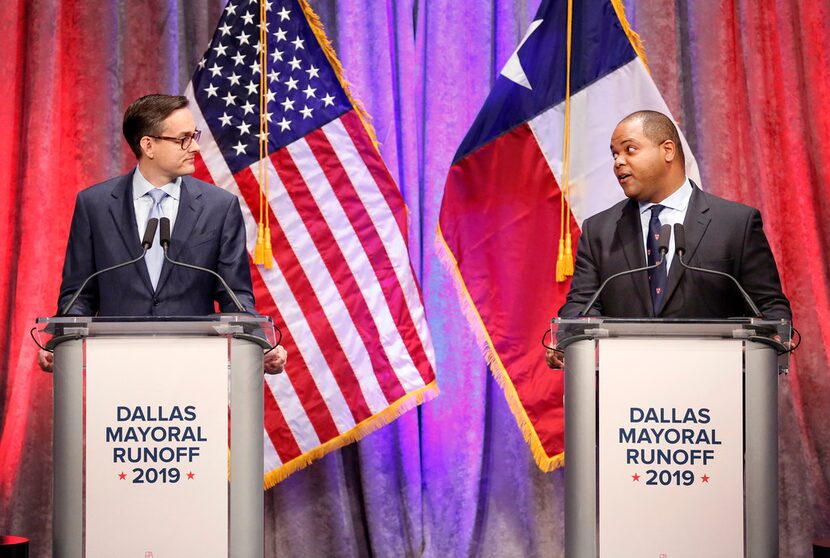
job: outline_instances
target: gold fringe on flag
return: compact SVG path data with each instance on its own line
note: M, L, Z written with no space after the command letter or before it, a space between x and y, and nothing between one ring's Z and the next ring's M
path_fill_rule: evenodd
M625 15L625 9L622 0L611 0L611 3L620 22L630 42L636 53L644 65L646 69L650 73L646 57L645 50L640 37L631 27Z
M340 84L351 104L355 109L360 119L369 135L372 142L377 150L379 146L375 131L370 122L371 119L361 102L353 97L350 91L350 83L345 79L342 65L338 58L330 41L327 36L322 22L319 17L310 6L307 0L298 0L301 8L316 38L335 74Z
M269 269L273 266L273 256L271 241L268 206L269 200L269 190L266 160L268 155L267 80L267 3L260 2L260 98L259 159L258 168L259 186L259 215L257 237L254 253L254 263ZM349 82L345 79L342 66L325 32L322 22L306 0L299 0L300 6L313 32L349 101L355 109L376 150L380 147L374 129L370 122L370 118L362 104L351 95Z
M564 465L565 453L561 452L552 456L548 455L509 375L499 355L467 287L456 260L444 237L439 223L436 231L435 252L439 259L452 278L462 312L475 336L477 344L497 383L503 390L509 407L516 420L524 439L528 444L537 466L544 472L550 472Z
M399 399L382 411L364 420L345 433L333 438L271 471L265 473L264 480L264 489L269 489L293 473L306 467L314 461L335 450L355 442L395 420L406 412L427 401L431 400L439 394L439 389L435 380L425 386L409 393Z
M556 282L564 282L566 278L573 275L574 267L571 232L570 231L570 199L569 168L570 142L570 88L572 41L573 13L573 0L568 0L566 63L565 119L564 123L562 184L560 189L562 194L560 206L560 235L556 269Z

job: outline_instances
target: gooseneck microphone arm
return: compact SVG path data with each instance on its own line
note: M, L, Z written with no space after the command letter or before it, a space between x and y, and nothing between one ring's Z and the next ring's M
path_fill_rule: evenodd
M153 243L154 238L159 221L155 218L151 218L148 222L145 231L141 244L142 250L141 254L137 257L128 261L97 271L86 278L81 285L75 292L72 297L60 312L59 316L66 316L81 294L90 280L100 275L137 262L144 258Z
M232 301L240 313L246 313L245 309L233 291L226 282L219 274L212 270L207 268L186 263L175 260L169 257L168 252L171 237L170 220L166 217L160 218L160 229L159 238L160 244L163 250L165 259L172 264L190 269L209 273L218 279L232 300Z
M732 281L739 291L750 309L756 318L763 319L763 316L751 298L734 276L720 271L690 266L683 261L683 256L686 252L685 237L685 230L682 224L678 223L674 225L675 245L675 251L679 264L686 269L698 272L713 274L727 278Z
M656 268L664 264L666 260L666 255L669 250L669 243L671 235L671 225L662 225L660 230L658 244L658 251L660 255L660 259L655 264L620 272L609 277L601 284L592 297L579 313L578 317L586 316L591 309L603 290L609 282L621 276L649 270Z

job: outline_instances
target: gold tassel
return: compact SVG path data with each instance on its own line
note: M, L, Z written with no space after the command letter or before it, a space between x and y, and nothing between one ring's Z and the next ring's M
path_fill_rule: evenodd
M573 276L574 270L574 260L572 248L572 238L569 229L566 234L564 251L563 262L563 274L568 277Z
M263 229L261 223L258 227L257 238L254 255L254 263L257 265L262 265L264 262L264 242Z
M566 277L564 271L564 254L565 250L564 245L564 240L560 238L559 242L559 246L557 258L556 271L556 281L561 282L565 281Z
M263 254L264 265L265 269L271 269L273 266L273 255L271 243L270 227L266 225L265 232Z

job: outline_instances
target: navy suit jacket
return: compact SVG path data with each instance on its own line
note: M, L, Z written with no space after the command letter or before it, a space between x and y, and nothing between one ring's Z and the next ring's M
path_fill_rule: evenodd
M782 291L775 261L764 232L760 213L757 209L703 192L693 184L693 191L684 222L687 251L683 261L690 265L729 273L738 280L767 319L791 319L790 304ZM662 306L655 315L650 296L647 272L634 273L611 280L589 313L593 315L627 318L653 317L664 318L719 319L751 315L734 283L725 278L684 269L674 257L671 265ZM572 317L578 314L604 280L616 273L647 265L638 202L629 199L585 220L579 240L574 274L566 302L559 312L559 316Z
M248 312L255 313L244 224L237 196L186 175L182 179L179 206L168 253L172 259L208 268L222 275ZM180 316L207 315L215 312L214 301L218 301L222 312L238 312L223 286L212 275L164 262L157 288L153 290L145 261L140 262L100 275L89 283L68 314L73 315L140 316ZM127 175L111 179L81 191L77 197L68 241L58 304L59 312L86 278L94 272L136 257L142 252L132 196L133 171Z

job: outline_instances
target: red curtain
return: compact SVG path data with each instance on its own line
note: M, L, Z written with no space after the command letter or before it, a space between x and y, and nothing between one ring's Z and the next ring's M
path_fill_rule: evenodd
M828 292L830 265L830 124L830 6L827 1L783 0L759 3L752 0L697 0L677 3L666 10L663 3L642 2L637 5L638 30L645 39L655 78L691 139L707 191L761 208L765 228L776 257L785 291L793 304L794 324L805 338L793 361L789 376L780 379L780 515L782 523L782 556L811 556L810 540L830 536L830 436L826 433L830 414L830 303Z
M128 102L151 91L180 92L213 33L224 0L120 2L57 0L8 0L0 15L0 297L0 533L35 536L32 556L49 556L51 509L51 377L35 368L35 347L27 335L36 316L53 314L71 209L77 190L125 171L135 162L120 138L120 119ZM830 6L827 0L680 0L664 2L628 0L629 14L644 40L653 75L682 126L700 163L706 190L759 207L804 341L788 377L781 379L781 556L808 557L812 538L830 537L830 437L824 432L830 418L830 346L828 284L830 268L830 108ZM474 532L430 518L461 518L480 527L489 502L492 517L514 517L517 492L550 508L547 518L555 516L562 497L560 474L542 477L535 469L507 410L496 398L488 399L487 424L498 424L492 444L520 448L508 455L496 448L470 448L465 437L442 436L438 445L422 447L424 462L412 466L425 475L421 483L391 487L427 504L422 527L427 550L451 545L458 532ZM466 34L444 33L450 17L433 2L420 4L415 39L443 46L440 54L400 66L411 71L423 63L424 84L411 84L412 76L400 76L412 105L425 107L404 126L391 126L382 107L394 103L371 96L384 89L365 87L366 99L387 144L400 146L401 180L424 195L420 207L410 206L414 230L423 230L421 262L437 278L442 273L430 250L440 191L452 153L468 124L455 121L474 114L481 98L427 126L429 110L463 83L487 81L487 75L447 76L445 56L464 56L493 46L482 34L496 29L489 20L470 16ZM468 395L452 389L471 377L449 354L439 365L445 399L422 412L422 432L443 432L444 425L459 421L458 413L476 403L477 383ZM318 472L337 456L329 458L279 494L329 510L337 481ZM561 549L562 523L539 524L547 508L540 508L513 531L490 536L484 529L480 540L529 539ZM443 477L457 473L457 460L478 453L503 459L498 478L471 469L469 481L482 489L468 494ZM277 539L297 546L321 537L323 526L273 520ZM447 346L464 348L468 334L463 317L434 314L429 317ZM365 44L350 38L339 49L348 70L350 54L370 68L383 56L397 60L401 52L360 50ZM377 524L360 515L349 528L360 536L377 532ZM428 288L437 282L425 277L427 304L439 308L447 293ZM497 8L520 3L525 27L539 2L496 2ZM282 518L292 513L285 498L268 500ZM331 12L358 11L372 3L352 0ZM329 36L348 35L333 16ZM425 152L414 153L414 137L427 138ZM510 32L500 40L515 45L524 31ZM406 2L390 1L389 10L403 12ZM320 11L336 2L311 2ZM371 24L361 11L353 20ZM469 9L455 1L445 9ZM372 492L368 482L355 491ZM409 13L400 19L408 25L413 21ZM481 550L500 554L482 542ZM378 435L361 445L371 448ZM378 442L378 453L390 451ZM443 495L437 487L455 489Z
M33 490L51 484L51 376L40 371L35 364L36 348L28 335L36 316L53 315L74 197L80 189L125 171L136 161L120 138L121 116L129 101L152 91L181 92L198 57L210 40L223 2L216 1L180 10L176 1L131 2L37 1L15 0L5 3L0 18L0 168L0 221L2 228L0 247L0 418L0 535L16 532L43 535L33 548L33 555L48 555L51 514L50 490Z

